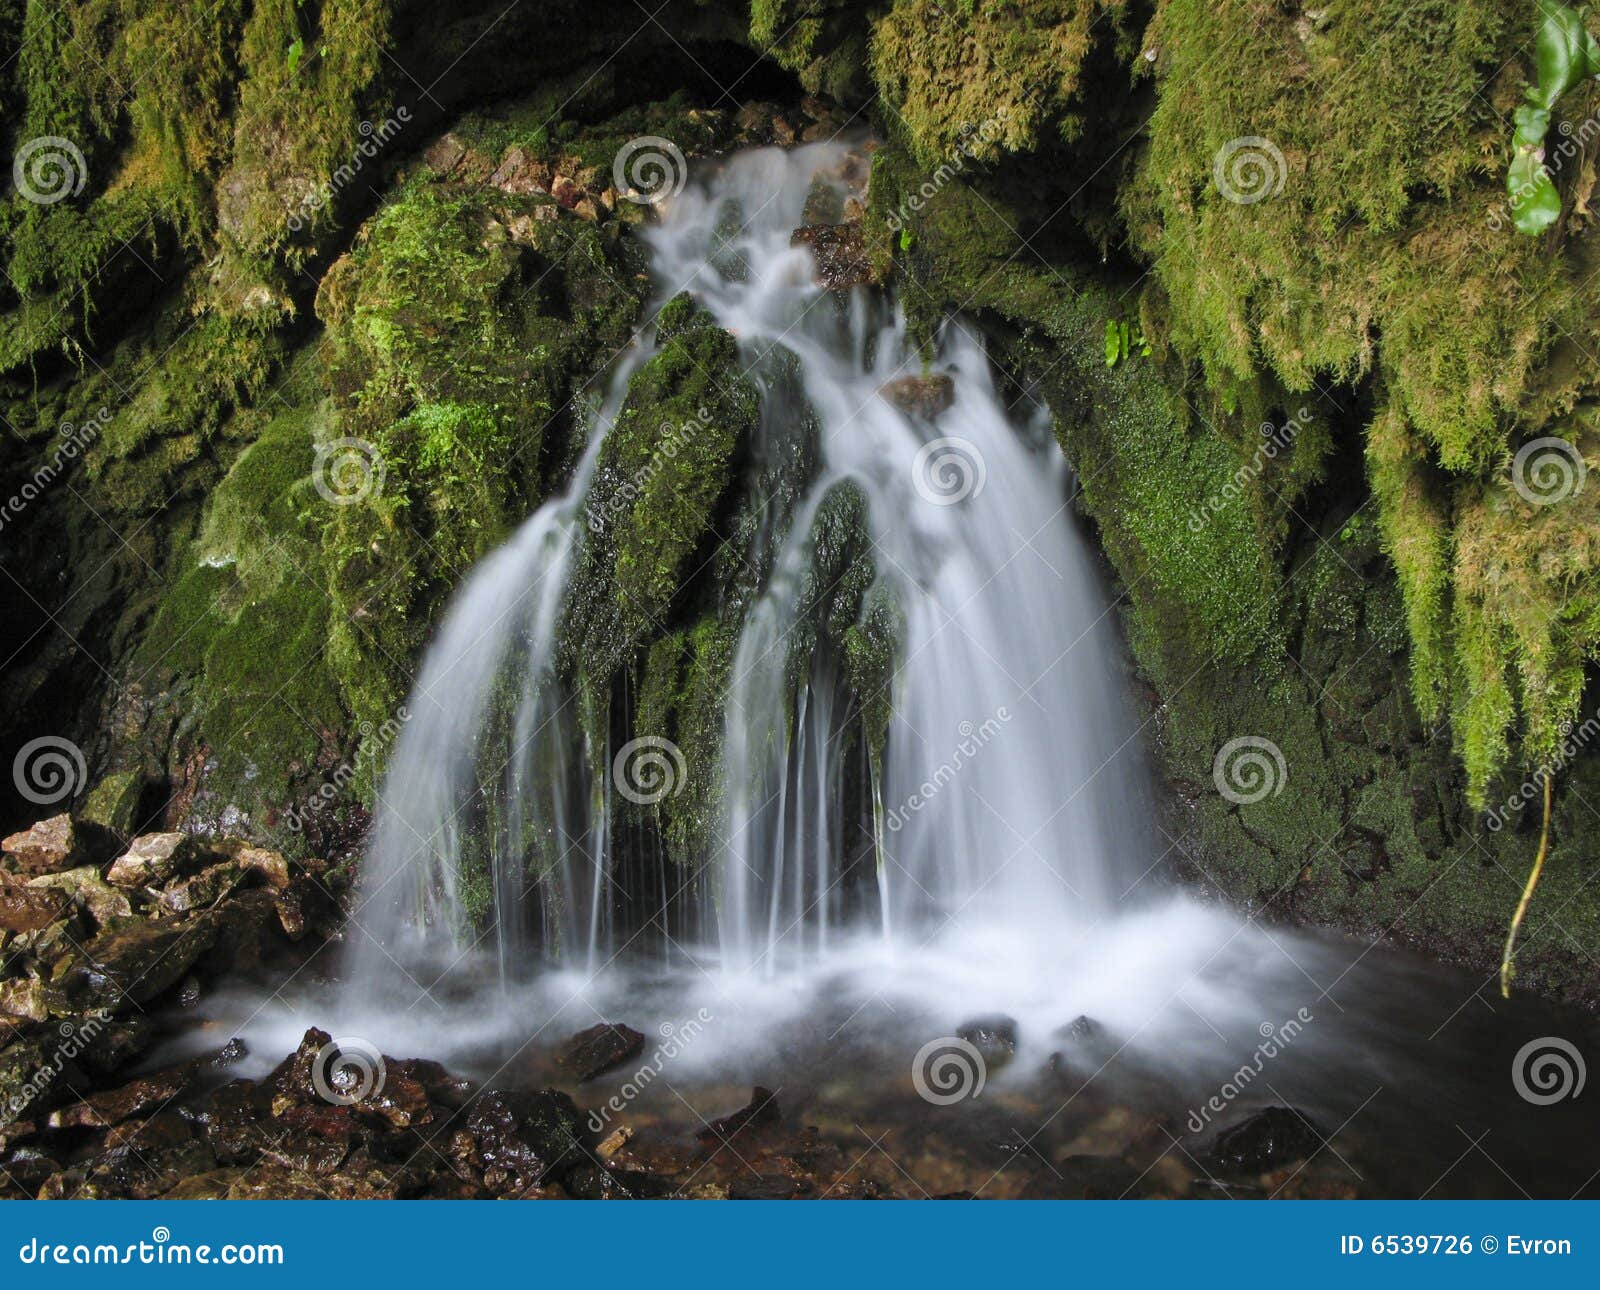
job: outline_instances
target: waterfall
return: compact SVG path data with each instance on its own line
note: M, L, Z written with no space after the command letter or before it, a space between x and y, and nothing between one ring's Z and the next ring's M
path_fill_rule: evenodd
M743 614L722 714L721 805L696 876L663 873L665 855L627 856L610 768L618 722L585 719L586 694L563 666L561 633L599 459L635 375L657 349L648 325L610 373L608 393L587 415L587 446L567 485L467 576L427 652L384 786L352 931L351 990L371 999L398 976L424 988L461 965L490 963L508 981L542 958L594 974L625 948L616 913L621 884L656 894L658 932L674 917L669 887L693 886L692 914L667 939L696 942L726 970L769 978L827 958L845 939L865 934L911 948L957 924L1004 925L1051 941L1106 920L1150 862L1136 730L1122 708L1113 617L1069 508L1069 469L1048 435L1048 413L1021 393L1009 404L972 329L948 324L932 356L920 354L888 292L865 286L832 293L817 285L811 250L791 241L819 190L839 197L860 150L836 143L741 153L695 179L646 231L660 306L684 290L732 334L763 401L750 460L804 465L796 496L765 498L743 559L762 576ZM864 692L851 658L812 621L831 590L816 574L839 517L861 519L874 582L861 595L893 657L892 680Z

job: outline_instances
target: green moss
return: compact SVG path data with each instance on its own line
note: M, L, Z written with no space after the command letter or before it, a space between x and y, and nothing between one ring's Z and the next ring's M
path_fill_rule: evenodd
M992 161L1007 152L1031 152L1047 141L1073 141L1084 132L1087 106L1080 96L1085 63L1099 42L1117 40L1128 7L1125 0L1007 0L969 5L962 15L935 0L898 0L875 28L872 43L873 73L895 125L903 129L915 154L925 165L936 165L960 151L979 161Z
M603 676L614 671L661 621L686 578L696 572L690 562L708 538L715 509L731 481L734 445L754 427L759 400L753 384L741 374L737 342L701 312L686 320L676 310L669 318L664 346L632 377L626 399L601 450L587 504L589 536L569 604L567 638L588 675Z

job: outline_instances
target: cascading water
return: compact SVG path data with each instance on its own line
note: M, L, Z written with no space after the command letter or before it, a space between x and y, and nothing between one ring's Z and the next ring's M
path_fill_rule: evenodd
M625 757L642 749L645 777L683 770L657 738L639 739L630 703L585 687L570 623L594 591L583 571L618 485L605 445L628 428L630 386L663 347L651 328L618 360L569 483L466 579L426 656L386 783L338 986L211 1001L267 1060L317 1024L390 1053L441 1057L488 1081L564 1081L571 1073L551 1065L557 1041L605 1019L673 1038L639 1070L618 1070L628 1121L696 1134L731 1106L730 1083L765 1084L855 1152L896 1133L896 1164L970 1155L985 1189L1023 1146L1040 1161L1047 1191L1089 1149L1078 1136L1107 1095L1187 1126L1188 1154L1217 1129L1217 1095L1302 1106L1396 1167L1400 1191L1431 1193L1463 1142L1495 1130L1497 1166L1521 1142L1547 1173L1546 1143L1588 1121L1535 1122L1499 1073L1531 1035L1557 1033L1543 1016L1469 1007L1473 986L1369 946L1273 929L1154 883L1162 853L1151 843L1136 729L1121 710L1112 620L1067 507L1069 476L1037 407L1007 408L974 335L951 324L927 372L884 293L817 287L810 250L790 244L816 192L852 162L842 146L741 154L683 192L647 233L661 305L684 289L738 340L742 366L761 398L735 482L741 516L716 534L734 552L715 615L733 634L717 722L722 728L713 813L696 855L674 854L641 823ZM924 1055L995 1013L1015 1024L1016 1052L956 1124L918 1082ZM836 622L835 582L853 580L850 622ZM1545 1179L1564 1194L1589 1182Z
M914 943L952 920L1007 920L1058 936L1104 917L1145 866L1134 730L1119 711L1109 615L1068 512L1066 467L1034 414L1013 425L977 340L959 326L947 329L934 370L926 373L883 294L858 287L845 302L816 285L810 250L790 243L810 198L851 164L847 146L830 144L742 154L678 197L648 238L663 301L686 289L736 337L765 398L755 455L782 456L798 421L814 418L819 460L786 525L762 534L769 576L744 618L725 707L726 818L715 831L705 892L724 967L770 975L820 953L847 931L846 868L864 853L874 873L854 918ZM545 953L593 971L617 951L610 916L615 871L610 749L586 746L559 663L558 633L600 448L651 345L643 340L619 363L572 482L466 580L425 660L382 796L351 975L362 992L403 968L417 981L479 951L467 902L492 903L492 930L480 940L508 975L528 956L529 906ZM844 660L819 652L797 660L823 512L847 488L863 502L877 581L866 601L894 621L897 653L884 733L866 735L839 682ZM850 749L866 747L866 809L849 814L844 793ZM951 391L948 408L904 411L883 388L910 375L909 394ZM773 353L791 354L798 381L769 380ZM469 867L488 873L488 893L462 890Z

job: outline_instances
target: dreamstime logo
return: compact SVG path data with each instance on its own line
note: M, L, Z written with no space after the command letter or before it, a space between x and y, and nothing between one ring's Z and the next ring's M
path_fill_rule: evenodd
M904 803L888 813L884 824L890 832L899 832L911 818L944 789L955 777L999 732L1003 725L1009 722L1012 715L1006 706L1000 706L993 717L986 719L980 727L969 721L961 722L959 728L961 740L951 758L944 762L907 797Z
M363 120L358 127L360 138L349 161L339 166L327 181L317 186L298 203L298 208L289 215L288 224L291 231L299 232L308 224L317 211L331 205L338 193L354 183L368 161L376 157L411 119L410 108L400 105L393 114L374 127L372 122Z
M913 1084L919 1096L932 1105L949 1105L981 1095L986 1082L986 1063L980 1050L968 1040L955 1036L945 1036L926 1043L914 1057L911 1070Z
M311 1074L312 1083L317 1095L331 1104L343 1106L356 1104L376 1095L382 1090L386 1081L386 1067L380 1051L366 1040L357 1038L338 1038L320 1048L313 1060Z
M28 141L15 155L13 167L13 183L19 194L29 201L41 205L49 205L79 194L87 182L87 164L82 152L71 140L58 136L41 136Z
M360 438L343 437L316 446L312 475L315 490L330 504L342 506L356 504L381 491L385 476L385 466L381 455L374 445Z
M1564 723L1561 728L1562 740L1553 757L1542 764L1499 804L1489 809L1486 814L1485 825L1490 832L1498 832L1510 821L1511 817L1539 795L1545 783L1557 772L1565 768L1600 732L1600 709L1580 724Z
M617 153L612 167L613 182L619 193L628 201L642 205L659 206L682 191L687 181L687 163L683 153L674 143L658 136L640 136L629 141Z
M1222 1114L1232 1102L1244 1093L1257 1076L1263 1073L1266 1063L1277 1056L1298 1037L1315 1016L1307 1008L1301 1007L1294 1016L1277 1025L1269 1020L1259 1024L1258 1033L1261 1039L1254 1052L1253 1058L1240 1066L1201 1107L1190 1112L1187 1125L1191 1133L1200 1134L1215 1116Z
M935 505L945 506L957 504L980 493L986 482L986 463L979 448L969 440L958 437L942 437L927 444L918 450L913 462L913 484L920 497Z
M1243 136L1227 141L1214 157L1213 178L1224 199L1239 205L1251 205L1274 197L1283 189L1287 173L1286 161L1282 153L1271 140L1260 136Z
M665 738L648 736L635 739L623 745L614 758L612 766L612 778L618 792L629 801L639 805L654 805L681 792L686 782L687 767L684 756L676 744Z
M38 1068L28 1079L12 1088L9 1098L0 1107L0 1126L11 1124L21 1116L33 1102L45 1093L72 1060L84 1051L109 1021L109 1014L102 1010L85 1014L80 1023L63 1019L56 1028L61 1042L49 1063Z
M65 421L59 428L60 441L49 459L41 463L15 493L0 506L0 530L4 529L10 519L20 516L29 504L40 496L99 436L112 417L111 409L102 406L91 419L77 426Z
M1217 492L1206 498L1199 507L1192 508L1188 517L1188 527L1191 533L1200 534L1212 517L1243 496L1249 484L1263 475L1271 462L1290 448L1313 418L1311 410L1303 406L1281 426L1265 421L1258 427L1261 439L1250 460L1236 469L1231 479Z
M1528 1103L1535 1105L1550 1105L1568 1098L1576 1099L1582 1092L1586 1079L1586 1066L1583 1056L1571 1042L1556 1036L1545 1036L1530 1041L1517 1052L1512 1063L1512 1082L1519 1096Z
M1002 138L1009 118L1009 110L1002 107L990 118L975 126L968 122L962 124L959 131L960 137L952 152L919 187L906 196L901 206L889 214L885 222L890 232L901 233L914 214L918 213L951 182L966 171L969 162L977 162L980 152L988 156L996 142Z
M1581 493L1586 480L1587 466L1577 448L1567 440L1557 437L1545 437L1529 441L1517 453L1512 464L1512 481L1515 491L1528 503L1539 506L1553 505Z
M1255 736L1244 736L1229 741L1218 752L1213 763L1213 779L1220 794L1229 801L1241 805L1252 804L1280 794L1286 785L1288 776L1285 759L1280 749L1271 740Z
M16 789L24 798L37 805L48 806L74 796L83 788L87 775L86 759L80 748L70 740L57 736L41 736L26 743L17 753L13 763L13 778Z

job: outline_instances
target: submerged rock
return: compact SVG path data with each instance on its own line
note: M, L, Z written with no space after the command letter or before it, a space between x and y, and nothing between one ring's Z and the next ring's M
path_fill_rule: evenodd
M1219 1133L1210 1155L1224 1168L1246 1173L1258 1173L1292 1161L1310 1157L1326 1143L1326 1137L1309 1117L1291 1108L1274 1105Z
M948 374L937 373L929 375L910 374L898 377L884 384L879 393L903 412L931 419L949 408L954 401L954 381Z
M726 1116L713 1120L697 1135L703 1143L726 1144L747 1130L775 1124L780 1120L780 1112L774 1092L759 1086L752 1088L751 1101L744 1107Z
M571 1037L564 1046L559 1059L562 1065L573 1071L580 1083L589 1081L627 1061L641 1052L645 1042L645 1035L624 1025L601 1023Z
M498 1195L519 1195L589 1160L582 1145L585 1131L579 1111L570 1098L555 1089L538 1092L493 1091L479 1098L469 1109L465 1132L455 1144L462 1159L481 1171L486 1188Z
M795 230L791 240L793 245L804 245L810 247L815 263L815 281L827 290L839 290L872 283L873 275L860 223L806 225Z
M1007 1064L1015 1055L1017 1043L1017 1022L1004 1013L968 1020L957 1028L957 1036L976 1047L990 1071Z

